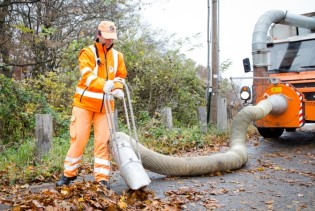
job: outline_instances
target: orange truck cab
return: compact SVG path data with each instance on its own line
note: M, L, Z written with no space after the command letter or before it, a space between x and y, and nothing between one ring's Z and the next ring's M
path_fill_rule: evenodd
M250 100L245 98L247 96L251 97L251 104L255 105L272 94L282 94L287 98L288 106L287 110L280 115L276 115L269 114L262 119L255 121L254 124L262 136L268 138L276 138L282 135L284 130L293 131L307 123L315 123L315 12L301 15L293 14L287 11L275 10L271 10L263 14L256 23L253 34L252 49L253 71L253 81L251 93L246 95L241 88L241 98L246 101ZM244 68L245 72L251 72L249 58L243 60Z

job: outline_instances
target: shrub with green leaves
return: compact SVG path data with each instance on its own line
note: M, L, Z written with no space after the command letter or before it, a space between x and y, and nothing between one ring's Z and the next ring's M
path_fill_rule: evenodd
M74 90L72 82L69 77L65 77L65 75L48 72L45 75L41 75L35 79L27 79L20 81L8 78L0 74L0 127L1 131L0 136L0 140L2 145L18 143L25 138L30 138L34 137L35 123L35 114L49 114L53 116L54 132L54 136L59 136L64 133L67 132L70 118L73 94Z
M197 114L196 116L197 107L205 105L204 93L205 87L204 82L197 77L197 69L194 62L180 53L181 44L178 46L172 45L172 49L161 50L159 46L160 42L148 44L145 40L150 36L146 37L140 37L139 39L125 40L119 47L124 54L128 72L127 81L132 94L132 101L137 115L142 111L147 111L152 118L156 111L159 111L166 107L171 107L174 119L174 123L178 125L183 124L192 125L197 123Z
M54 136L57 137L64 133L68 131L69 122L71 114L71 110L73 101L73 97L75 89L75 83L77 82L76 73L79 75L78 72L72 71L74 72L58 72L60 73L52 72L47 72L43 75L39 75L37 78L33 79L24 80L24 85L30 89L41 90L41 93L46 99L50 109L50 114L53 118L54 132Z
M46 99L40 90L35 90L30 87L26 86L22 83L13 79L8 78L0 74L0 117L0 141L2 145L20 143L18 142L24 139L24 138L33 137L35 125L35 113L49 113L50 111L49 105L47 103Z

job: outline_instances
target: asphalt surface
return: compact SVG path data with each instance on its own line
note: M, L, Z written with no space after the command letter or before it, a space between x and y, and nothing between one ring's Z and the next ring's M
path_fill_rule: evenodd
M247 146L249 159L245 165L239 170L208 175L197 177L169 177L150 172L148 174L151 180L150 184L146 189L154 192L157 198L168 201L180 201L182 205L182 210L278 210L290 210L295 211L302 210L311 211L315 210L315 131L315 125L309 125L296 132L286 132L278 139L264 139L261 137L258 139L248 140ZM111 180L111 188L118 194L128 189L118 172L113 172ZM30 187L31 191L36 191L46 188L53 188L55 184L47 183L36 186ZM7 210L8 207L0 204L0 210ZM91 179L91 175L87 175L84 179L88 180Z
M315 125L308 125L295 132L286 132L278 139L265 139L261 137L257 140L252 140L248 141L248 155L249 159L244 167L232 172L198 177L172 178L150 172L149 175L152 181L147 189L154 191L157 197L168 200L177 200L183 201L183 206L182 210L281 210L285 211L290 210L295 211L300 210L315 211L315 205ZM118 192L122 191L126 189L126 185L118 178L113 177L113 188ZM176 195L173 198L169 199L170 193Z

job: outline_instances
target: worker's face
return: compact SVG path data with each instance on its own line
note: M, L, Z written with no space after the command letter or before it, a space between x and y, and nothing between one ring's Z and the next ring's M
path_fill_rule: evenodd
M114 43L114 39L106 39L101 36L99 36L99 42L103 44L108 48Z

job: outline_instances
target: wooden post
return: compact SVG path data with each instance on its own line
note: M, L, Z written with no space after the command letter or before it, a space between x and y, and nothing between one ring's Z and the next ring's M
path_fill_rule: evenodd
M165 107L167 108L162 109L161 113L162 117L162 120L165 125L166 128L169 129L173 129L172 116L172 112L170 107Z
M52 147L53 135L53 130L52 117L48 114L37 114L35 115L36 119L36 126L35 131L36 143L35 156L37 159L41 159L51 148Z
M224 98L218 97L219 102L218 113L217 119L218 119L217 125L217 129L224 131L228 129L227 114L227 102L226 98Z
M203 133L207 133L207 119L206 108L204 107L198 107L197 110L198 121L199 123L200 129Z

